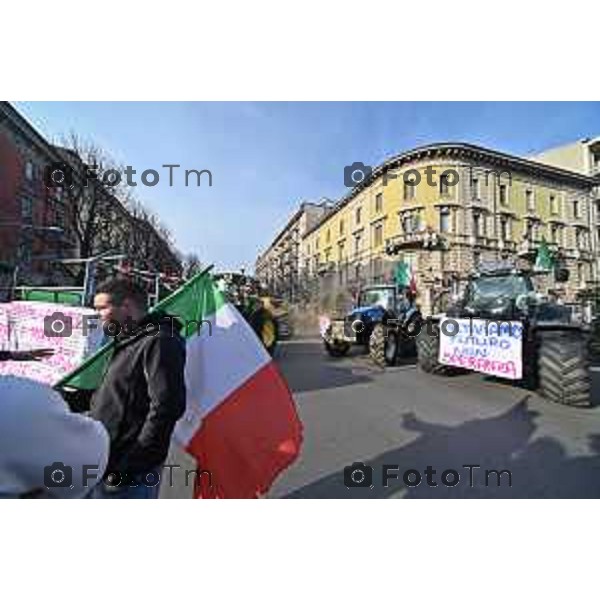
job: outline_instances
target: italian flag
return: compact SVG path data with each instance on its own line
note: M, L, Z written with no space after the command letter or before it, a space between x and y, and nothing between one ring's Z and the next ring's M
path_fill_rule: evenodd
M186 373L187 401L186 413L176 426L175 440L195 458L200 469L211 472L210 478L204 475L198 478L195 497L230 498L256 498L266 493L279 473L290 465L298 456L302 440L302 428L291 393L270 356L245 320L217 289L207 271L196 276L154 308L177 318L188 326L181 332L187 343ZM96 389L100 383L110 358L112 344L105 347L55 386L64 388Z

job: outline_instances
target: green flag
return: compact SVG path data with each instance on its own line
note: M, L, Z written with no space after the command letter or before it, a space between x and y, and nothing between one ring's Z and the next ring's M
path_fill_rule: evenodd
M395 282L398 287L407 287L410 285L411 277L411 272L410 265L403 261L397 263L395 271Z
M172 294L157 304L150 312L163 312L178 319L184 323L197 322L201 321L204 315L213 313L216 308L215 303L220 296L216 296L213 292L212 279L208 273L212 266L192 278ZM114 345L114 339L91 356L76 369L67 375L54 386L56 389L67 387L88 390L93 390L97 389L105 373L111 358ZM187 337L188 331L182 331L182 336Z
M554 260L549 248L544 238L543 238L537 251L537 253L534 268L537 271L549 271L553 268L554 264Z

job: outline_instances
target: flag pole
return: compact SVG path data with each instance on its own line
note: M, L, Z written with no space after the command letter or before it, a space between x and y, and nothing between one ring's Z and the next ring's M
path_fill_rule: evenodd
M86 369L89 364L94 360L113 349L116 340L114 337L111 341L85 360L82 364L66 375L53 385L54 389L59 390L64 387L65 383L77 376ZM166 303L171 301L204 277L214 268L214 264L211 264L202 271L194 276L182 286L152 308L148 313L153 313L162 308Z

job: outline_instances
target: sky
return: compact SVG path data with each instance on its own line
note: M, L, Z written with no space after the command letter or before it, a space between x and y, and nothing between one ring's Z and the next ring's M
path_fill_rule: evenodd
M185 253L195 252L203 263L215 264L218 269L237 270L243 267L252 272L257 254L266 248L303 200L316 201L325 198L336 201L346 193L343 180L344 167L358 161L374 166L393 155L423 144L448 141L472 143L523 156L583 138L600 135L600 103L522 102L211 102L14 102L15 107L50 141L58 143L72 132L104 149L117 163L133 167L139 184L142 170L156 169L161 179L154 188L140 185L134 190L138 199L151 209L172 232L177 248ZM198 188L193 178L185 185L184 169L211 170L212 187L204 176ZM173 171L173 187L169 186L169 172L163 164L181 164L181 168Z

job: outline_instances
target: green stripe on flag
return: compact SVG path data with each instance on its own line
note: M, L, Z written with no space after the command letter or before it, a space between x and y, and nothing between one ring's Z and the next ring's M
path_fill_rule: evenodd
M211 266L195 276L173 293L155 306L150 312L163 312L180 320L184 326L182 335L189 337L199 330L201 321L211 316L227 303L225 298L217 289L209 273ZM91 390L97 389L102 380L108 366L114 346L114 339L85 361L77 368L54 385L55 389L68 388Z
M534 268L537 271L549 271L553 268L554 264L554 259L546 242L545 238L543 238L537 251L535 263Z

